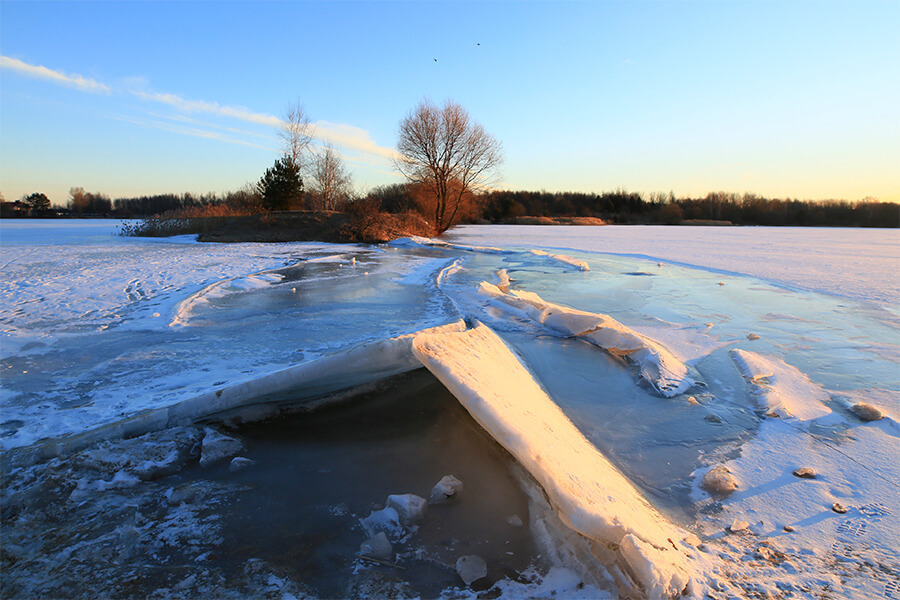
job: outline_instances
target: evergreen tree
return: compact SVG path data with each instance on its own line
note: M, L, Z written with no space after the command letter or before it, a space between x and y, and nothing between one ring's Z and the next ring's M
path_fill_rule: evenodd
M257 189L262 197L264 207L269 210L286 210L301 204L303 196L303 183L298 166L289 156L285 156L275 162L274 166L268 169L257 185Z
M37 213L49 211L51 207L51 203L48 197L42 193L32 193L23 200L30 205L32 211Z

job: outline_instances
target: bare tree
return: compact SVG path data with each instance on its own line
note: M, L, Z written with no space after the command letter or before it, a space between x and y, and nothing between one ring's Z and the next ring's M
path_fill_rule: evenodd
M482 190L497 180L497 169L502 161L502 145L484 130L481 125L471 120L466 110L451 100L446 101L442 108L425 99L400 122L398 148L400 156L395 162L397 168L412 184L421 184L433 199L434 233L439 234L451 227L458 214L461 202L469 194Z
M319 199L324 210L336 210L340 204L348 200L351 193L351 176L347 171L340 155L331 144L327 143L321 153L313 156L311 174L313 192Z
M312 139L310 131L310 121L298 99L298 101L289 105L285 111L279 135L281 139L285 156L289 157L293 165L301 171L305 166L305 157Z

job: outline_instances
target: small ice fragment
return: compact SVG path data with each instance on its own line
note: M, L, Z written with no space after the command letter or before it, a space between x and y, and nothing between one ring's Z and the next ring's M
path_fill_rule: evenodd
M160 313L156 312L152 314L152 316L157 318L161 316Z
M735 519L729 528L729 532L736 533L747 530L749 527L749 523L745 521Z
M760 339L760 336L754 333L751 333L747 335L747 339L751 341L754 341Z
M789 525L785 525L782 529L786 532L791 532L795 531L795 528L793 526Z
M391 561L393 558L393 548L384 532L379 532L362 543L360 547L359 554L365 556L385 561Z
M875 421L883 418L883 412L876 406L863 402L859 402L851 407L851 409L862 421Z
M698 547L702 544L702 540L697 536L693 534L689 534L681 540L689 546L694 547Z
M429 498L429 502L433 504L445 503L451 499L459 496L463 490L463 482L452 475L446 475L435 485L431 491Z
M243 445L241 441L221 433L211 428L204 428L204 437L202 442L200 464L203 467L207 467L221 460L235 455L243 449Z
M719 282L718 283L719 286L724 286L725 284L725 283L721 281Z
M255 461L244 457L234 457L229 465L229 472L236 472L242 470L255 464Z
M693 396L689 396L687 399L687 403L691 405L699 405L699 401Z
M514 527L522 527L523 523L522 519L516 514L514 514L507 519L508 524Z
M714 323L712 322L708 322L704 325L708 328L712 328L714 325Z
M848 508L843 506L842 504L835 502L832 506L832 510L836 513L840 514L844 514L848 512Z
M803 467L793 471L793 475L799 478L808 479L815 479L817 475L815 471L811 468L807 467Z
M352 266L356 266L357 262L355 257L352 257L350 263Z
M390 506L378 511L372 511L369 516L360 521L366 531L370 536L374 536L378 532L382 532L389 533L394 536L399 535L402 531L399 515L395 509Z
M468 585L486 576L487 574L487 567L485 561L476 555L467 555L459 558L456 563L456 570L462 580Z
M728 496L737 489L738 484L736 479L724 465L718 465L709 470L704 477L701 484L701 488L713 494L721 496Z
M397 513L401 522L405 525L423 520L427 504L424 498L413 494L405 494L401 495L390 495L387 497L386 506L394 509Z

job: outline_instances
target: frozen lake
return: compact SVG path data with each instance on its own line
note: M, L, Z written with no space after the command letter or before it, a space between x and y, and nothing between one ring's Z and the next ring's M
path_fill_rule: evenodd
M898 479L900 392L900 241L897 230L768 228L471 226L455 228L440 240L403 240L384 246L317 244L199 244L189 237L155 240L118 237L114 221L4 221L0 223L0 366L2 377L0 440L5 454L146 412L184 404L215 390L234 387L379 341L458 321L482 322L514 350L546 393L587 440L636 486L666 517L692 531L737 560L758 540L723 538L715 532L737 520L746 520L757 537L782 541L784 524L799 530L778 551L796 556L791 570L781 564L741 571L730 583L710 574L698 579L711 588L781 590L835 590L843 574L834 562L880 564L871 577L844 577L840 588L846 596L886 595L898 565ZM724 464L741 483L727 500L713 498L698 486L704 472ZM789 472L805 465L827 474L825 480L799 487ZM849 408L861 402L877 405L886 417L863 424ZM346 387L378 377L364 365L341 376ZM856 508L838 523L829 507L836 502Z

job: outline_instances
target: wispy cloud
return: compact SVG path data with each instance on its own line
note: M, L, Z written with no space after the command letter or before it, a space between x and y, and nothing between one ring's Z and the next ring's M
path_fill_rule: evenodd
M203 129L181 126L163 121L148 119L142 119L124 116L113 116L114 119L136 125L188 136L214 140L232 144L241 145L269 151L273 151L274 147L261 145L227 136L217 132Z
M158 93L130 90L133 95L145 100L166 104L185 112L204 112L233 118L252 123L280 127L282 122L278 117L262 113L255 113L246 108L223 105L213 102L198 100L189 100L174 94L166 93Z
M319 121L311 125L311 135L318 140L330 142L345 149L364 153L387 159L392 159L398 156L396 150L378 145L370 136L366 130L351 125L330 123L326 121Z
M248 123L280 129L284 123L279 117L270 114L255 112L245 107L225 105L210 101L188 99L176 94L148 91L149 83L144 77L129 77L121 80L115 91L126 93L145 101L170 106L178 112L187 114L200 113L235 119ZM357 161L385 165L398 155L394 149L378 145L366 130L351 125L319 121L310 125L310 135L321 142L329 142L346 151L357 155ZM88 92L109 94L113 91L111 87L95 80L27 63L17 59L0 55L0 66L28 76L40 78ZM214 128L244 135L263 136L208 123L202 123L185 116L172 116L154 115L171 120L182 120L205 128L180 127L156 121L116 117L135 124L162 129L176 133L257 147L265 147L214 132L208 128Z
M0 68L10 69L24 75L50 81L72 87L88 92L109 94L111 90L108 86L92 79L75 74L67 74L61 71L50 69L43 66L30 64L15 58L0 55Z

